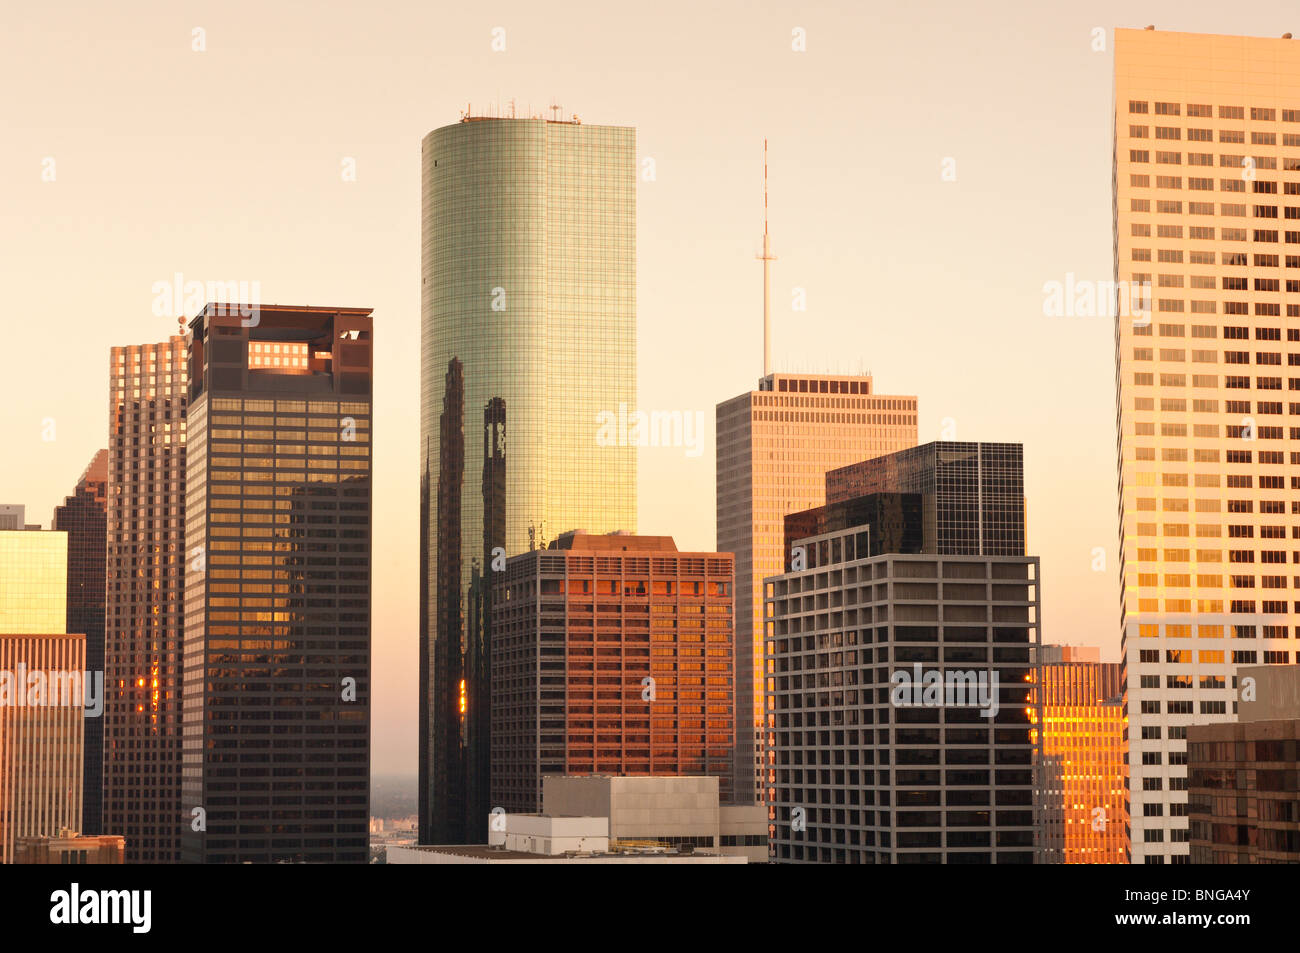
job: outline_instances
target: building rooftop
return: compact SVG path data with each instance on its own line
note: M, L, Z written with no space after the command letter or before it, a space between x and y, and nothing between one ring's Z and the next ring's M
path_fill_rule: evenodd
M548 548L555 550L661 552L678 552L675 542L672 536L651 536L633 535L621 532L599 535L589 534L584 530L573 530L562 534L550 543Z
M532 863L560 863L576 861L617 863L631 860L644 862L703 863L746 863L746 858L736 855L724 855L684 852L668 848L639 849L626 848L602 852L584 852L574 851L558 854L540 854L483 845L416 845L399 847L389 847L390 857L399 856L399 850L487 861L520 861Z

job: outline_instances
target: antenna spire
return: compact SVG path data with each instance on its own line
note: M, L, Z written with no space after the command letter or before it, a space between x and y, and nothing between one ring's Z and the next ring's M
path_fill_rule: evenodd
M770 240L768 229L768 186L767 141L765 137L763 144L764 149L763 176L764 225L762 253L756 257L763 262L764 295L763 300L763 377L772 375L771 346L770 277L770 263L776 259L771 253Z

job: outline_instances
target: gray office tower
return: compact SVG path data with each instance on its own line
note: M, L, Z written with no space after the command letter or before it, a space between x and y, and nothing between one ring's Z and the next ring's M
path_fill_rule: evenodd
M1031 651L1039 642L1039 559L1025 555L1022 454L1020 445L940 442L867 461L827 473L827 505L786 518L786 573L766 579L768 797L772 860L793 863L1032 863L1034 859Z

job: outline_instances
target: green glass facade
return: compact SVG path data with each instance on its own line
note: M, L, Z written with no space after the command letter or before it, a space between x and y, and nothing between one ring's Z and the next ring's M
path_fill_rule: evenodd
M602 414L632 413L636 401L635 129L537 119L470 119L432 131L423 140L421 407L422 529L420 842L429 843L483 842L487 831L487 721L490 678L485 633L490 608L476 579L489 570L493 547L513 556L570 529L636 532L636 448L628 439L598 439ZM485 534L484 508L505 518L490 520Z

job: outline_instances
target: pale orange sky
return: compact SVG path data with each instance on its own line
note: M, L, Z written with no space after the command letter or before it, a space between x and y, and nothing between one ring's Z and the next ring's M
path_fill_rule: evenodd
M769 138L777 369L872 370L879 392L919 395L921 442L939 438L949 419L958 438L1024 442L1031 553L1042 556L1043 639L1102 646L1103 657L1118 658L1113 332L1108 318L1044 318L1044 282L1111 277L1111 54L1093 51L1093 28L1119 26L1274 36L1300 27L1294 6L1271 0L1241 7L1212 3L845 3L257 3L10 4L0 42L0 272L7 298L0 445L6 448L0 502L26 503L30 520L45 522L106 436L108 347L166 339L176 321L152 315L153 284L180 272L188 279L259 282L262 302L374 307L376 358L374 593L375 773L416 771L420 137L455 120L466 103L546 107L553 101L590 122L636 126L639 156L654 159L655 179L638 185L639 392L641 408L705 413L705 453L651 447L640 454L640 531L673 535L682 549L714 548L713 406L755 385L761 362L761 139ZM805 289L807 312L791 312L793 288ZM493 27L505 28L505 51L492 51ZM795 27L806 31L806 51L791 50ZM1093 571L1094 547L1105 548L1106 570ZM955 159L956 181L940 178L946 157ZM356 182L340 175L347 157L356 160ZM192 51L193 29L203 29L206 51ZM55 440L42 441L45 418L54 418Z

